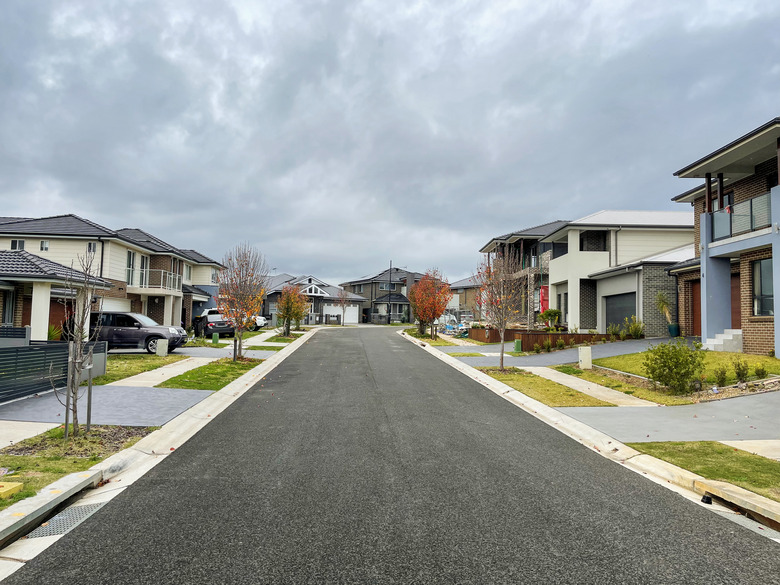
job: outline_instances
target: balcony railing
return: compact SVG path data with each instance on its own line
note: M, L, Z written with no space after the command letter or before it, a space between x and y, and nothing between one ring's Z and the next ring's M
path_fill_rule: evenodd
M129 282L128 286L136 286L140 288L147 288L171 290L178 291L182 291L182 276L169 271L154 269L146 269L137 271L136 282Z
M712 240L717 241L769 227L771 223L771 211L770 194L768 193L744 202L729 206L712 213Z

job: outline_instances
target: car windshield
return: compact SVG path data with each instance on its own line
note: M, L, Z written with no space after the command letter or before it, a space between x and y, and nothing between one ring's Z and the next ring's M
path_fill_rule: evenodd
M147 326L160 326L157 322L150 318L144 315L135 313L129 314L142 325Z
M214 322L223 321L224 317L220 314L208 314L207 318L209 322Z

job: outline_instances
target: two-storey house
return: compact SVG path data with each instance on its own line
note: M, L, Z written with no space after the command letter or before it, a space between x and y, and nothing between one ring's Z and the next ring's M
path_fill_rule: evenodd
M379 273L366 276L339 284L347 291L366 298L361 304L362 322L388 323L388 309L391 322L414 322L414 316L407 295L409 287L422 278L423 274L400 268L389 268Z
M775 118L674 173L676 177L698 179L699 185L677 196L672 200L693 205L696 224L694 258L673 268L671 272L677 276L679 284L679 311L682 330L690 334L699 334L710 349L762 354L780 351L780 333L774 323L777 302L774 297L775 282L780 286L780 266L776 267L775 246L780 245L780 223L776 217L780 208L780 188L778 184L780 141L780 118Z
M689 212L604 210L567 223L540 241L552 244L552 257L549 263L550 306L562 311L562 322L572 329L583 331L594 330L604 333L610 323L622 324L626 317L636 316L654 331L665 329L660 312L652 309L655 295L670 281L663 268L675 263L684 247L690 245L693 240L694 219Z
M271 276L264 301L271 317L271 322L275 327L278 323L277 318L277 303L284 287L289 286L296 286L306 295L309 301L308 310L305 319L305 324L356 324L360 322L360 312L361 304L367 300L363 297L346 291L346 303L343 311L340 302L340 288L329 284L311 275L297 277L285 273Z

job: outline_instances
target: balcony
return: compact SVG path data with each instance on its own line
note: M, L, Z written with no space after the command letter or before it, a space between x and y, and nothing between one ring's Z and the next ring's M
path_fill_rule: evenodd
M128 290L133 289L144 289L143 291L139 290L131 291L134 292L148 292L149 289L174 291L178 292L182 292L182 276L169 271L154 269L146 269L136 271L127 274L128 286Z
M726 207L711 214L712 241L722 240L766 228L771 225L771 209L770 192L747 201Z

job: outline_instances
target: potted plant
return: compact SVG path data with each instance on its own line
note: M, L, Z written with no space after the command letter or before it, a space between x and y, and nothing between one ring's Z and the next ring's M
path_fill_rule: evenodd
M656 304L658 309L664 316L667 322L669 335L673 338L680 336L680 329L679 324L672 322L672 306L667 296L663 291L659 291L656 297Z

